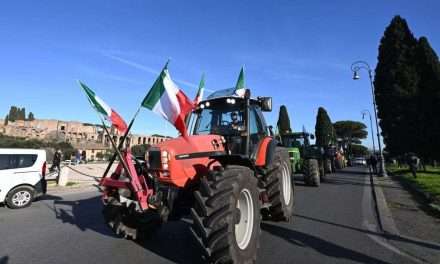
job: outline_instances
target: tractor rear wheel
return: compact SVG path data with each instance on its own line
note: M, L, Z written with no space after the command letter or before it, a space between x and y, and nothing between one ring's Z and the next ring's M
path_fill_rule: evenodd
M195 202L191 212L193 223L191 230L197 240L205 251L209 263L255 263L259 244L260 226L260 209L259 192L257 186L257 180L252 172L249 168L241 166L228 166L210 172L207 177L201 178L200 188L194 193L195 197Z
M271 205L269 209L270 219L276 221L290 221L293 213L294 201L294 182L292 178L292 175L288 152L281 148L277 148L274 157L272 164L269 166L266 178L267 187L267 192Z
M308 185L319 186L320 184L320 179L319 164L317 160L315 159L305 159L304 162L303 166L304 172L304 179L306 184Z

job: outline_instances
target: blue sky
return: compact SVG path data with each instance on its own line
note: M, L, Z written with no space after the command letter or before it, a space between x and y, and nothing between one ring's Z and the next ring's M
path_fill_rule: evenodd
M435 51L440 51L440 1L427 1L266 1L206 1L13 1L3 3L0 12L0 115L4 116L12 104L33 111L38 118L53 118L97 123L98 119L75 81L81 79L124 117L129 120L154 81L166 60L172 58L169 68L172 76L190 98L194 97L201 74L205 72L207 89L215 90L234 86L241 65L245 65L247 85L255 96L273 96L275 110L267 116L268 122L275 125L280 104L287 105L294 130L300 130L303 124L309 131L313 131L318 106L325 107L333 121L349 119L362 121L361 110L371 108L371 95L366 73L362 71L363 79L355 82L351 78L350 64L357 59L367 60L373 67L376 63L377 48L384 30L394 15L399 14L406 18L416 37L427 36ZM135 124L134 132L176 135L174 128L156 115L144 108Z

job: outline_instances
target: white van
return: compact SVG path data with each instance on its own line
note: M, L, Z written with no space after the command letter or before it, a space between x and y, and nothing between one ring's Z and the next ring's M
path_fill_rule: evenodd
M46 168L46 154L45 150L33 149L12 149L0 148L0 203L6 203L7 206L14 209L28 207L35 198L45 192L46 186L45 176Z

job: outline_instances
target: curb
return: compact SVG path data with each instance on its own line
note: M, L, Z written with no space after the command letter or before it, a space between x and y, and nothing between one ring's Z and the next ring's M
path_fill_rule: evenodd
M382 230L385 234L391 235L400 236L400 234L397 228L393 218L390 210L387 204L382 188L379 186L377 178L371 175L370 176L372 179L372 186L373 194L375 197L375 203L376 211L378 215L379 223Z

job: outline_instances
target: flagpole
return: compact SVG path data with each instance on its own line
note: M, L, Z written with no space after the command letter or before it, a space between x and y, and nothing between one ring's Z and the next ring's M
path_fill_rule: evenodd
M127 164L124 159L119 149L116 145L107 128L101 116L99 116L100 119L102 124L105 131L109 137L111 143L116 152L116 154L119 158L122 163L123 166L128 175L129 175L130 179L132 179L132 176ZM123 143L125 141L122 141L122 145ZM119 144L121 145L121 141ZM128 132L128 129L127 130Z
M129 124L125 133L124 134L122 139L119 143L117 147L117 151L122 148L125 141L134 122L134 121L139 113L142 106L139 106L139 107L135 113ZM115 152L109 161L109 163L102 177L102 178L106 177L118 154L119 153ZM112 139L110 135L109 136L110 140L112 140ZM112 141L112 145L115 145L113 141Z

